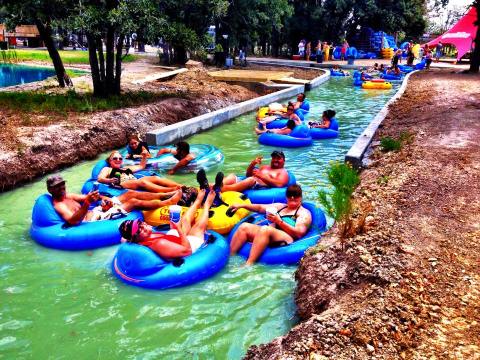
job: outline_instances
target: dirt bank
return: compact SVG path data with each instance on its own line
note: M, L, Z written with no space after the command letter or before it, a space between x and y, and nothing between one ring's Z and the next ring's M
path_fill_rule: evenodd
M361 173L361 184L355 193L355 219L359 233L348 240L345 252L340 251L335 228L326 236L322 244L303 259L295 275L298 282L295 298L302 321L286 335L265 345L250 347L246 359L362 359L366 358L389 359L480 359L480 140L480 77L436 70L413 75L404 95L393 105L376 138L371 165ZM377 140L386 135L396 137L407 132L412 135L399 152L382 153Z
M20 111L0 110L0 122L2 129L0 136L0 191L11 189L17 185L60 168L74 164L80 160L93 158L102 152L123 146L126 142L126 135L134 131L143 134L150 130L181 121L259 96L260 94L244 87L216 81L208 76L205 70L199 69L179 75L172 80L151 82L141 85L134 85L130 82L125 82L123 88L131 91L140 90L159 93L165 92L169 94L167 98L145 105L124 109L91 113L77 113L59 114L55 112L49 113L27 113ZM130 73L126 72L125 79L130 79L141 78L148 74L148 64L144 62L140 65L128 64L132 68ZM75 79L77 92L88 89L90 81L89 76ZM61 91L47 81L41 90L38 85L25 85L26 89L44 91ZM153 68L149 71L159 71L159 68Z

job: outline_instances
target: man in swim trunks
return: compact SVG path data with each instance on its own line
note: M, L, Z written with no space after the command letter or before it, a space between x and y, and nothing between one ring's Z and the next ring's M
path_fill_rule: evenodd
M246 179L241 180L234 174L230 174L223 179L222 192L229 191L236 191L241 192L248 189L252 189L278 187L284 187L288 183L289 177L287 170L284 168L285 162L285 156L283 152L275 150L271 155L272 159L270 165L262 165L258 169L256 165L260 165L262 161L262 156L256 157L249 165L246 172Z
M104 202L109 201L118 206L125 212L129 212L135 209L155 209L162 206L176 204L181 198L182 194L181 190L169 193L155 193L128 191L116 197L112 198L101 196L97 190L84 195L69 193L66 192L65 180L58 174L47 177L47 190L52 195L53 201L53 205L58 214L70 225L75 225L79 224L83 221L92 221L99 220L96 212L89 210L90 205L101 198Z
M267 124L276 120L281 119L286 119L291 120L295 122L295 125L301 125L302 121L299 117L295 112L295 108L293 104L289 103L287 107L287 111L286 113L282 113L275 115L267 116L261 119L257 119L260 124L262 124L263 128Z
M252 242L252 247L245 265L252 265L262 254L268 246L273 247L286 246L301 238L307 233L312 221L312 216L309 210L305 209L302 205L302 191L300 185L290 185L286 192L286 204L281 203L269 204L239 204L231 205L230 209L234 211L240 208L261 213L266 213L266 218L271 224L262 226L246 222L241 224L233 236L230 246L230 254L235 255L247 241ZM274 208L276 213L266 212L268 208Z
M171 229L166 234L160 233L153 233L151 226L140 220L127 220L122 223L119 228L123 238L130 242L146 246L150 248L163 258L168 259L189 256L200 248L204 242L204 238L208 223L209 217L209 211L215 197L215 192L209 192L206 198L201 215L196 220L195 216L202 203L206 193L206 189L201 189L198 194L197 198L193 204L186 212L180 220L178 224L170 222Z

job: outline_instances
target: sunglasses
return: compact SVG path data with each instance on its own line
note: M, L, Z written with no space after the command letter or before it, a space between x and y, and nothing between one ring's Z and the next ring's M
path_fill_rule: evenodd
M116 161L119 160L123 160L123 158L121 157L113 157L110 159Z

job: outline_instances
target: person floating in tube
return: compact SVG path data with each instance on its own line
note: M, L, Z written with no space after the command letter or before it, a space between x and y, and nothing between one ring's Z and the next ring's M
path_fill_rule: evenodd
M168 171L168 174L171 175L175 174L175 172L183 168L188 165L191 161L195 159L195 155L190 152L190 146L187 142L181 141L176 144L176 149L168 148L163 148L158 151L156 157L166 153L171 153L178 162L173 168Z
M327 110L322 113L322 121L320 122L309 122L308 125L312 128L319 128L328 129L330 128L332 119L335 117L336 113L334 110Z
M252 242L252 247L245 265L251 265L256 262L268 246L273 247L277 247L286 246L301 238L307 233L312 221L312 216L309 210L302 206L302 188L298 185L292 185L287 188L286 195L286 203L262 204L234 204L230 206L229 211L235 211L241 208L260 213L264 213L270 225L264 226L253 224L246 222L241 224L233 236L230 246L230 254L235 255L247 241Z
M134 243L148 247L154 251L163 258L167 260L172 260L176 258L188 256L195 252L201 247L204 242L209 218L209 211L216 194L212 190L206 197L206 189L198 191L198 195L192 206L191 205L180 219L180 210L170 208L171 215L174 210L177 218L171 216L170 225L170 229L166 234L162 233L154 233L151 226L140 220L127 220L122 223L119 228L121 235L127 242ZM197 211L202 205L204 199L203 211L199 217L195 217Z

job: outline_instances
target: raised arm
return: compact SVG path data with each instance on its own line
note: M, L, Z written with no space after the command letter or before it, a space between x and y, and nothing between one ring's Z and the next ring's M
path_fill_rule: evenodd
M247 177L251 177L256 166L260 164L261 164L263 158L262 156L258 156L253 160L252 161L249 165L247 169L246 174Z
M188 155L177 163L172 169L168 171L168 174L172 175L177 171L182 168L186 166L195 158L192 154L188 154Z

